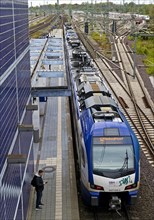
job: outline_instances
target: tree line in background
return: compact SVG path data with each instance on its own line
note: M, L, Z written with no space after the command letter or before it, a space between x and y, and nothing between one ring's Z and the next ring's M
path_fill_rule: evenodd
M147 25L149 30L154 32L154 5L152 4L146 5L144 4L138 5L132 2L128 4L127 2L123 5L114 4L110 2L108 4L106 3L102 3L94 4L84 3L80 5L76 4L72 5L68 4L63 4L58 6L57 4L53 5L49 4L50 5L45 5L38 7L30 7L30 14L35 14L35 16L39 16L41 13L44 17L47 13L64 13L67 11L83 11L86 13L88 12L96 14L100 14L104 13L105 14L109 12L130 13L135 14L148 15L150 16L150 20ZM149 63L152 64L154 63L154 55L153 57L154 51L154 37L145 39L142 37L138 37L137 44L137 53L145 55L146 57L143 62L144 62L146 66L148 66L147 70L147 74L154 75L154 67L153 65L149 65Z
M96 4L82 3L81 5L77 4L69 5L71 4L62 4L58 6L57 4L51 5L51 4L39 6L37 7L31 7L29 8L30 12L30 14L34 13L36 16L42 13L54 13L58 11L60 13L64 13L67 9L75 11L73 10L88 12L92 12L96 14L97 13L98 14L110 12L129 13L133 13L137 14L148 15L150 16L150 20L149 24L152 30L154 31L154 6L153 4L149 4L145 5L146 4L141 4L139 5L132 2L130 3L125 3L124 5L118 4L114 4L111 2L108 3L100 3Z
M60 12L68 9L69 6L73 10L89 11L89 12L93 11L95 13L101 13L110 12L133 13L137 13L141 14L148 15L152 18L154 17L154 5L152 4L147 5L143 4L139 5L132 2L130 3L125 3L124 5L118 4L114 4L111 2L107 3L100 3L96 4L82 3L81 5L77 4L73 4L70 6L70 4L62 4L58 6L57 4L51 5L52 4L37 6L39 7L30 7L30 10L34 12L37 10L39 11L42 10L47 9L52 11L56 11L59 7Z

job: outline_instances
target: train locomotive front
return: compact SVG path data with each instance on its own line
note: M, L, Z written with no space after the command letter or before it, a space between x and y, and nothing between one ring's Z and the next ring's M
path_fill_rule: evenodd
M85 158L81 160L81 186L82 196L86 204L94 206L100 206L108 204L110 209L121 209L121 203L124 202L128 204L133 204L137 196L138 189L139 185L139 149L138 142L136 138L129 127L122 120L121 122L105 121L101 122L102 118L98 121L98 117L96 120L91 119L91 113L87 118L86 124L81 122L84 135L85 151L83 146L82 146ZM89 127L89 131L85 133L85 127ZM81 117L81 121L84 119ZM83 158L83 152L82 155Z

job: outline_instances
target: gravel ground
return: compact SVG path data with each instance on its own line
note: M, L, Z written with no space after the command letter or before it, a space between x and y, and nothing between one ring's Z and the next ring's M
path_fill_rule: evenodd
M146 70L144 67L140 67L138 66L142 66L144 65L143 61L144 57L144 55L137 55L136 57L137 67L138 71L139 69L140 76L141 76L145 86L147 89L150 95L153 102L154 102L154 87L153 87L148 74L147 75ZM125 44L126 42L128 46L128 50L130 48L132 48L133 41L128 41L130 40L125 39ZM133 56L132 54L131 56Z
M141 152L141 165L140 163L141 168L141 172L140 187L138 197L136 202L135 205L131 206L129 210L130 210L131 219L134 220L153 220L154 218L154 169L150 164L142 151ZM143 80L144 84L147 89L152 100L154 103L154 89L148 75L145 70L147 69L143 68L141 68L137 66L142 66L144 65L143 60L144 57L140 55L137 55L136 58L137 67L141 77ZM80 196L79 195L80 217L82 219L86 219L88 220L93 219L92 214L90 210L86 210L82 203ZM122 75L120 70L113 65L112 65L114 70L118 76L122 79ZM134 41L129 41L125 38L125 43L127 43L129 51L131 47L133 42ZM112 45L113 52L115 50L114 45ZM134 55L130 53L132 57ZM114 219L116 218L111 218ZM119 220L121 219L120 217Z
M132 216L133 216L132 220L134 219L145 220L150 220L154 219L154 169L149 163L143 152L141 150L141 181L139 193L137 201L135 205L131 207ZM154 89L151 82L148 74L146 73L145 68L142 68L138 67L139 72L142 79L146 88L149 93L152 100L154 103ZM137 66L142 66L144 65L143 60L144 56L142 55L138 55L137 54L136 59ZM133 41L128 41L130 40L125 39L125 43L127 43L128 47L129 50L132 46ZM134 218L134 213L136 213L136 218Z
M132 220L153 220L154 218L154 169L149 163L143 152L141 150L141 177L139 193L136 204L130 208L130 215L132 212ZM146 88L149 93L152 100L154 103L154 89L148 75L145 70L145 68L142 68L138 67L139 72ZM86 219L91 220L90 216L89 215L87 219L86 213L90 215L90 212L83 211L83 207L82 206L80 215L81 219ZM144 65L143 61L142 61L144 57L140 55L136 55L136 60L137 66ZM113 66L114 70L121 79L122 79L122 75L120 70L119 72L118 67L117 70L113 64ZM125 42L127 42L128 48L129 50L131 47L133 42L126 39ZM81 205L82 201L80 204ZM119 220L121 219L120 217Z
M136 204L130 208L132 212L135 211L136 213L137 219L142 220L153 220L154 218L154 170L147 160L142 151L141 154L141 181L140 186L139 193ZM131 219L133 220L133 218Z
M154 169L149 163L143 152L141 150L141 180L139 193L137 201L135 205L131 207L131 209L130 214L132 211L132 220L134 219L143 220L153 220L154 218ZM136 58L137 67L141 77L148 92L153 102L154 102L154 88L147 73L145 68L138 67L138 66L142 66L144 65L143 61L144 57L143 55L137 55ZM133 41L128 41L130 40L125 39L125 44L126 42L128 46L128 50L133 47L132 46ZM134 217L134 212L136 217L135 219ZM118 70L118 75L120 74ZM133 54L130 55L133 56Z

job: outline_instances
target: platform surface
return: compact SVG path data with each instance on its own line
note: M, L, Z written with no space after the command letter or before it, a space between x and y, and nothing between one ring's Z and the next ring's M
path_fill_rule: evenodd
M45 171L43 179L48 182L45 186L43 193L42 201L44 204L41 210L35 210L35 202L36 198L35 189L32 187L30 203L29 205L28 220L79 220L78 203L76 184L75 169L73 151L72 137L70 117L69 106L69 101L68 97L48 97L46 102L39 102L39 98L36 98L34 104L38 104L39 110L34 113L33 117L34 123L34 127L39 127L40 133L40 139L39 143L33 143L35 166L35 171L40 169L44 169ZM62 85L65 83L65 73L63 78L58 76L53 78L49 77L43 80L47 86ZM58 69L56 65L56 69L60 71L62 68L60 64ZM48 70L46 65L44 70ZM57 37L58 37L58 30L57 33ZM38 80L41 82L41 79Z

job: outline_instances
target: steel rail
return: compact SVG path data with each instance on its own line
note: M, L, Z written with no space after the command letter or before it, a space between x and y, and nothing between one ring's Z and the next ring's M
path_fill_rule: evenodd
M37 25L33 26L35 27L30 27L30 34L29 32L30 36L39 30L46 27L51 25L51 22L53 22L57 19L57 15L53 16L54 17L50 16L46 21L41 22Z
M146 141L144 137L143 139L143 136L140 131L137 127L133 120L132 120L130 115L129 114L124 107L124 110L138 132L140 136L144 142L148 147L151 154L154 156L154 149L153 144L143 125L142 119L140 117L139 111L137 111L142 109L137 105L137 104L134 98L124 87L124 85L122 85L122 86L129 96L134 104L135 107L134 108L136 109L137 113L136 113L139 118L140 123L143 129L143 131L147 138L147 140ZM83 43L93 58L95 59L98 54L101 57L101 59L102 60L102 54L101 56L100 55L100 52L97 52L97 51L93 46L91 42L89 40L81 31L77 25L76 23L75 27L77 30L79 36L82 40ZM147 116L145 117L151 125L153 128L154 126L151 122L150 120L150 118L149 120ZM113 89L112 90L116 96L119 101L119 98L115 93ZM144 112L142 111L141 111L144 115L145 116ZM87 48L87 47L89 43L89 47ZM106 80L108 79L104 76ZM109 70L111 71L110 68ZM101 69L100 71L102 72ZM117 80L117 77L116 78Z
M146 129L142 119L140 113L134 93L132 88L131 85L130 81L127 75L125 75L127 82L130 93L131 97L132 95L132 100L135 110L136 114L141 126L142 130L144 133L147 140L143 139L146 144L148 143L148 147L153 156L154 156L154 147L152 142L147 131L147 129ZM140 82L139 83L139 79L137 77L138 82L143 93L145 96L145 92L143 92L144 90ZM131 63L127 53L126 54L126 55L130 63ZM152 108L151 111L153 114ZM124 47L123 43L122 46ZM150 104L149 106L151 107Z

